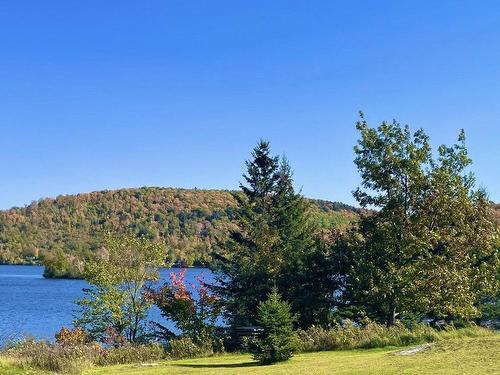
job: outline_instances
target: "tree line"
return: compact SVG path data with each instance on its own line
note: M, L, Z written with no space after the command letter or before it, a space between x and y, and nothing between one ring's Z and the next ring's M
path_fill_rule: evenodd
M99 253L102 249L107 232L144 238L166 245L168 251L167 256L171 263L179 262L187 266L209 264L212 245L219 239L227 237L234 225L233 221L236 202L231 191L143 187L135 189L126 189L62 196L52 199L42 199L22 208L14 208L0 212L0 263L13 264L46 264L49 277L81 277L83 273L84 259ZM335 227L344 228L357 217L357 209L341 203L316 200L309 200L312 217L323 228Z
M264 363L287 359L292 354L295 340L294 329L307 329L314 326L326 327L351 320L361 323L368 320L389 326L401 324L408 326L424 322L437 326L444 324L460 325L483 319L498 320L500 245L499 231L493 207L485 191L476 188L463 130L458 135L456 144L432 149L428 135L421 129L414 132L396 122L370 127L362 116L357 125L360 138L354 149L354 163L361 176L361 186L352 193L360 205L366 208L350 226L325 233L312 216L308 201L294 188L292 168L286 158L273 155L268 142L259 141L245 167L241 191L232 194L235 204L233 224L228 236L217 239L211 248L212 268L217 281L210 285L200 278L197 285L186 285L183 274L173 274L170 281L157 287L158 270L164 260L164 249L144 238L109 238L102 254L87 264L86 276L91 285L79 304L83 312L77 324L101 340L142 341L151 335L168 341L177 336L158 321L150 331L146 324L146 311L155 303L165 318L174 322L181 332L198 345L216 342L220 337L216 321L222 315L232 335L243 327L254 327L259 336L253 347L259 360Z

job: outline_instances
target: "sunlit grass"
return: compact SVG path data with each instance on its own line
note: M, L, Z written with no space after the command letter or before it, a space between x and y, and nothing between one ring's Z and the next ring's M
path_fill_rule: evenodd
M40 375L49 374L49 373L42 371L38 369L22 369L14 365L14 361L6 358L0 358L0 375Z
M500 336L454 339L433 344L431 349L412 356L402 356L393 354L401 348L393 348L323 352L299 354L287 362L269 366L258 366L249 355L228 355L217 357L176 361L168 361L156 364L117 366L96 369L89 371L85 375L115 375L122 374L153 375L176 374L323 374L385 374L389 375L410 374L495 374L500 373Z
M270 366L259 366L248 354L231 354L206 358L183 360L103 367L96 367L85 372L84 375L122 375L211 374L296 374L304 375L343 374L385 374L390 375L443 374L500 374L500 335L485 331L471 330L450 331L447 338L432 343L431 348L411 356L396 355L402 348L391 347L387 348L328 351L297 354L290 361ZM15 366L14 359L0 358L0 375L46 375L53 374L36 369L22 369ZM485 335L478 337L478 332Z

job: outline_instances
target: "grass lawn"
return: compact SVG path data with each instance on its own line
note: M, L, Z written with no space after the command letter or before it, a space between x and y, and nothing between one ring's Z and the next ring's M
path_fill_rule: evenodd
M393 355L402 349L393 348L310 353L297 355L288 362L270 366L260 366L254 363L249 355L230 355L208 358L162 362L156 366L132 365L99 368L89 371L85 375L136 375L195 374L299 374L303 375L330 374L463 374L471 375L476 374L500 374L500 337L490 337L444 341L433 345L429 350L410 356Z
M322 352L299 354L287 362L269 366L258 366L249 355L227 355L215 357L188 360L166 361L148 365L144 364L125 365L96 368L86 372L85 375L155 375L198 374L298 374L302 375L331 374L392 374L397 375L406 374L500 374L500 334L488 337L455 339L443 341L433 344L430 349L410 356L394 355L402 348L392 348ZM8 360L0 358L0 375L14 375L49 374L38 370L21 370L14 367Z
M37 369L29 370L24 370L16 367L12 365L11 361L8 361L10 360L4 358L0 358L0 375L44 375L49 373L42 371L41 371Z

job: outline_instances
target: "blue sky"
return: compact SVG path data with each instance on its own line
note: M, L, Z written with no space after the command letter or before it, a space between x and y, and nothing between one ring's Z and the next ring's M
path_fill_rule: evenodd
M151 185L208 188L237 188L244 162L259 137L269 139L274 152L286 154L294 169L296 184L308 196L354 203L351 192L360 182L352 161L357 134L354 127L358 110L363 110L372 126L395 117L401 122L426 129L435 145L454 142L461 127L465 128L479 186L486 187L492 199L500 202L500 22L500 3L496 1L278 1L124 1L19 0L0 2L0 160L1 164L0 207L21 206L41 197L106 189Z

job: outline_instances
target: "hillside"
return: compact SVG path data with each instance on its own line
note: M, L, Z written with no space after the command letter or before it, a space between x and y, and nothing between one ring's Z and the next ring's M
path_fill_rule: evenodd
M500 203L493 205L495 216L498 222L500 223Z
M109 232L123 234L143 235L153 240L168 243L169 259L182 261L188 264L209 261L209 249L216 239L226 237L233 225L232 221L235 207L235 202L230 191L144 187L145 188L125 189L60 196L54 199L42 199L22 208L14 208L0 212L0 263L39 263L42 258L57 255L70 259L73 263L87 253L99 251L104 233ZM311 216L321 227L346 227L357 215L357 210L345 204L319 200L308 200L310 204Z

